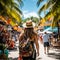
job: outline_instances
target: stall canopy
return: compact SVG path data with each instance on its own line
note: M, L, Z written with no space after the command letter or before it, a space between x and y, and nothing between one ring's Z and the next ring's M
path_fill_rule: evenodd
M58 28L56 27L53 28L51 27L48 28L44 30L46 31L57 32L58 30Z

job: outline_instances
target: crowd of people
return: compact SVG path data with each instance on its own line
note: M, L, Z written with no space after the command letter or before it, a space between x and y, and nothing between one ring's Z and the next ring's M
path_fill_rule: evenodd
M19 33L12 28L11 30L8 30L8 26L5 24L1 24L4 22L1 23L0 21L0 59L8 60L8 56L9 52L10 49L14 49L15 47L15 42L16 42L18 37L20 33Z
M2 47L3 46L3 49L2 48L0 48L0 51L2 51L0 52L0 58L2 56L2 53L1 52L3 52L4 53L4 50L7 55L8 58L8 49L14 49L15 46L15 42L18 40L19 40L19 57L18 57L18 60L36 60L36 56L39 56L39 43L38 42L39 39L40 41L43 45L44 46L44 52L45 54L49 54L50 42L51 40L50 40L50 37L47 32L44 32L42 35L41 34L40 35L36 31L34 31L34 25L33 22L31 20L28 20L25 25L23 27L24 28L22 32L18 32L16 31L12 28L12 30L8 31L7 29L5 29L3 25L0 25L0 47ZM6 51L5 50L6 50ZM5 58L4 59L5 59Z

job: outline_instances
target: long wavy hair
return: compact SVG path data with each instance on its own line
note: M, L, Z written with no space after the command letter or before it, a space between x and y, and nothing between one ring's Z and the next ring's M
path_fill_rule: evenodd
M25 28L24 31L24 37L27 39L28 38L32 39L35 34L35 33L33 28Z

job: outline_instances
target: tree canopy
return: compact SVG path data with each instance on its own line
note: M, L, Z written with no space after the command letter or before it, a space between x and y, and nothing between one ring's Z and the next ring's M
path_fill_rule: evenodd
M22 12L20 9L20 6L24 5L23 4L22 0L0 0L0 16L7 16L12 20L11 23L12 24L18 22L18 23L21 22L21 18ZM14 20L16 21L13 21Z
M53 20L52 25L55 26L57 25L57 23L60 19L60 11L59 13L60 9L60 0L47 0L46 1L46 2L39 10L38 12L40 16L41 12L45 11L44 12L46 12L48 10L50 11L48 12L47 13L44 18L47 20L46 18L50 17L48 16L53 17ZM37 5L38 6L43 2L46 0L44 0L38 0Z

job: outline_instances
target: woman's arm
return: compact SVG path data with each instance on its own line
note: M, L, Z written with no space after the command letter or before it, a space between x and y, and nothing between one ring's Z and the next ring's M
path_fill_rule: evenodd
M19 42L22 40L23 36L23 31L19 36L18 40L19 38Z
M35 43L37 51L38 57L39 55L39 46L38 39L38 35L36 35L35 38Z

